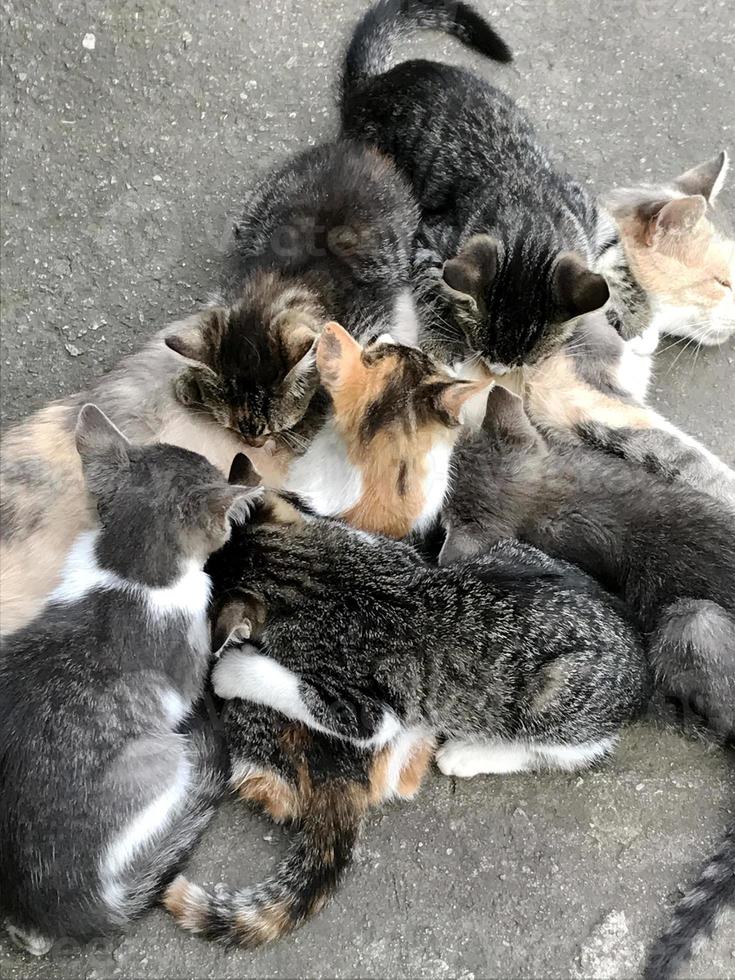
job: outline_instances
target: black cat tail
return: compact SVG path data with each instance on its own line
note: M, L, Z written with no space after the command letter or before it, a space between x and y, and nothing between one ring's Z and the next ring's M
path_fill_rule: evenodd
M168 888L162 902L183 929L229 945L252 949L287 935L319 911L333 894L350 865L368 802L367 792L361 787L346 780L325 783L314 789L303 808L298 827L286 855L271 877L261 884L239 890L220 885L209 892L180 876Z
M387 70L394 46L402 37L421 29L437 30L455 37L470 48L491 59L505 63L512 61L512 53L506 44L485 19L470 6L460 0L379 0L364 15L356 28L347 51L343 77L343 100L348 97L366 80Z
M712 935L720 915L728 906L735 905L735 824L729 830L721 847L705 866L698 880L693 887L676 906L670 925L664 934L658 939L649 953L644 972L644 980L671 980L690 957L695 943L701 938Z

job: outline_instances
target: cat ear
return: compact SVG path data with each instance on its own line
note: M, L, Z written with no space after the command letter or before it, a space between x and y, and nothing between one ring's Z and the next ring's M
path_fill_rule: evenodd
M483 430L492 436L494 441L500 439L517 441L523 443L531 442L536 443L539 434L532 424L525 411L522 398L512 393L501 385L496 385L489 394L486 413L483 425Z
M317 369L322 383L328 390L340 386L361 364L362 347L342 326L335 322L330 322L325 325L317 343L316 356Z
M477 397L479 402L482 396L486 397L495 382L490 378L474 381L460 380L453 382L449 382L441 388L436 398L437 409L446 413L457 423L462 423L465 419L470 400Z
M247 607L243 599L233 599L223 605L213 625L212 632L212 647L215 652L215 657L220 657L226 648L233 644L241 643L249 639L252 631L251 623L247 615Z
M195 492L197 498L201 500L205 516L219 529L226 529L230 523L242 524L246 522L255 506L261 501L264 492L262 487L251 487L236 485L219 485L203 489L203 493Z
M223 311L211 311L187 322L176 332L164 337L164 343L173 351L188 360L196 362L210 368L213 368L213 345L211 341L213 332L220 331Z
M679 235L690 234L704 217L707 209L707 202L701 194L689 197L674 199L666 203L649 219L645 234L646 244L652 245L657 237L673 234Z
M127 451L130 444L127 438L123 434L95 404L88 403L83 406L79 414L75 431L76 448L85 464L93 458L102 454L113 457L118 457L120 461L128 459Z
M299 325L290 331L284 339L284 345L289 356L289 364L296 366L302 361L309 356L310 352L315 353L316 344L319 336L317 332L305 325Z
M439 566L451 565L475 557L483 551L483 543L477 535L472 534L463 527L453 528L450 523L445 540L438 557Z
M457 293L469 295L476 303L482 298L497 272L498 260L498 242L489 235L477 235L469 239L456 257L445 262L442 275L445 284Z
M697 196L701 195L710 204L714 203L724 184L729 166L729 156L724 150L712 159L690 169L675 179L673 183L676 188L687 195Z
M228 483L232 485L238 485L248 487L258 487L261 483L261 478L249 457L243 453L237 453L234 458L231 465L228 478Z
M603 307L609 298L609 287L604 277L590 270L581 256L574 252L562 252L557 260L553 271L555 297L564 318L572 319Z

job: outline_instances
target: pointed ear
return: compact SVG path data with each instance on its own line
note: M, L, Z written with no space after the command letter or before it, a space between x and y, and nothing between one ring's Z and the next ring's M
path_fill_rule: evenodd
M342 326L335 322L330 322L325 325L317 343L316 358L317 368L322 383L328 390L340 386L352 372L361 365L362 347Z
M472 534L463 527L454 528L450 525L447 530L447 534L443 545L438 557L438 565L443 566L451 565L472 558L483 552L483 544L479 536Z
M490 284L496 276L498 264L498 242L489 235L478 235L470 238L458 255L444 263L442 276L445 284L455 292L469 296L476 302L482 298Z
M214 349L213 338L220 332L225 313L222 309L205 313L200 316L189 321L176 332L164 337L164 341L167 347L184 358L212 369L214 361Z
M657 237L673 234L681 235L690 234L704 217L707 209L707 203L704 197L700 195L683 198L675 199L668 202L651 217L646 228L645 238L646 244L652 245Z
M679 190L688 195L701 196L710 204L714 203L724 184L729 166L729 156L724 150L712 159L696 166L687 171L674 180L674 186Z
M121 459L127 459L127 451L130 444L126 437L95 404L87 403L81 410L78 417L75 433L76 448L82 458L83 463L87 463L93 458L100 455L115 455Z
M562 252L557 260L554 269L554 293L558 305L565 319L572 319L603 307L609 298L609 287L604 277L590 270L581 256L574 252Z
M495 382L490 378L474 381L460 380L446 383L441 389L436 400L438 409L448 414L454 422L461 424L464 420L465 410L470 400L477 397L479 402L481 396L486 397Z
M525 411L522 399L500 385L496 385L489 395L485 417L483 424L483 430L493 437L493 440L509 440L525 443L535 443L539 438L538 433L529 419Z
M225 529L231 523L245 523L256 505L263 497L263 487L230 486L215 486L205 489L204 507L207 515L216 526Z
M295 366L305 358L313 348L314 354L316 349L316 343L319 336L316 331L305 325L299 325L288 332L284 339L284 345L287 352L290 365Z
M234 458L231 465L228 478L228 483L232 485L237 485L247 487L258 487L261 483L261 478L248 456L243 453L237 453Z

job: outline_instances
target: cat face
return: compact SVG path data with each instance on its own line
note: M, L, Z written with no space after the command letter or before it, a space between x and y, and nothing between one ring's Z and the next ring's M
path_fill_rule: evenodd
M488 235L477 235L468 240L458 255L445 263L442 276L443 288L452 303L455 320L464 333L469 349L481 354L486 364L495 372L537 361L556 349L570 333L576 318L599 308L607 302L609 291L604 277L589 270L581 257L573 252L554 253L546 239L529 228L517 242L499 242Z
M330 510L328 499L316 506L319 512L341 517L359 529L400 537L429 525L438 514L447 487L451 452L471 400L483 398L491 383L490 379L471 382L457 379L447 369L421 350L395 344L390 337L382 337L364 348L338 324L327 324L317 346L317 366L322 384L331 397L334 413L331 423L339 438L338 451L344 454L339 487L336 466L333 491L324 473L319 485L335 498ZM309 453L299 464L308 483ZM313 464L319 465L317 445Z
M622 242L632 269L639 283L653 298L657 313L662 315L665 330L668 323L686 325L686 334L704 343L721 343L735 332L735 243L716 228L712 207L724 183L728 167L728 155L723 152L714 159L688 171L668 185L661 187L646 187L618 190L611 195L608 206L619 227Z
M248 487L228 485L222 476L204 457L184 449L164 444L132 445L95 405L85 405L80 412L75 434L77 449L81 458L87 488L94 498L103 530L103 546L117 553L114 567L121 571L120 563L145 566L148 558L157 569L180 558L203 561L229 538L232 521L245 517L258 492Z
M176 396L185 405L206 410L222 425L237 432L248 446L262 446L269 438L285 434L301 421L318 386L314 345L322 316L306 290L291 284L276 273L259 273L246 285L242 299L229 309L219 308L206 313L186 331L167 337L165 341L170 348L193 363L176 380Z

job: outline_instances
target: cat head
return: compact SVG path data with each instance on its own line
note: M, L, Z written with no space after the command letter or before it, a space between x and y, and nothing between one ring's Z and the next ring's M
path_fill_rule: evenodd
M724 151L715 158L691 169L666 185L626 188L612 192L605 203L618 226L624 248L633 273L641 286L653 298L656 312L664 314L664 322L687 324L686 334L704 343L721 343L735 332L735 242L718 229L715 219L714 205L725 182L729 160Z
M207 411L223 426L235 431L249 446L261 446L271 437L286 433L302 420L318 387L318 379L315 367L315 343L323 317L308 292L276 273L258 272L248 281L239 302L228 308L220 307L206 311L164 339L168 347L191 363L175 380L176 397L185 405Z
M497 384L488 395L487 408L481 431L470 435L457 446L454 462L456 477L443 505L441 520L447 536L439 556L439 564L446 565L481 554L502 538L512 538L533 507L536 488L543 484L542 463L548 452L545 442L528 418L521 399Z
M454 320L463 333L469 349L480 354L493 372L536 362L556 349L570 333L576 318L602 307L608 301L609 291L605 278L591 271L581 256L573 252L558 252L546 233L537 231L531 226L514 240L500 241L484 233L468 239L457 256L444 263L442 278L443 291L450 302Z
M451 452L462 425L476 400L482 400L492 382L490 378L480 381L461 380L423 351L394 343L387 335L363 347L336 322L326 325L317 346L317 367L322 384L331 399L333 414L329 424L336 437L327 451L319 443L297 465L296 475L302 473L315 491L309 499L319 513L339 516L358 529L399 537L426 527L438 514L447 485ZM325 451L337 453L343 457L331 472L321 472L316 482L310 468L320 466L319 453Z
M183 561L193 560L201 564L229 538L232 521L244 519L259 492L249 487L229 485L222 476L204 457L184 449L165 444L133 445L96 406L88 404L81 409L75 431L76 446L80 456L87 489L95 501L102 528L97 554L104 566L126 577L153 585L163 584L175 577Z

